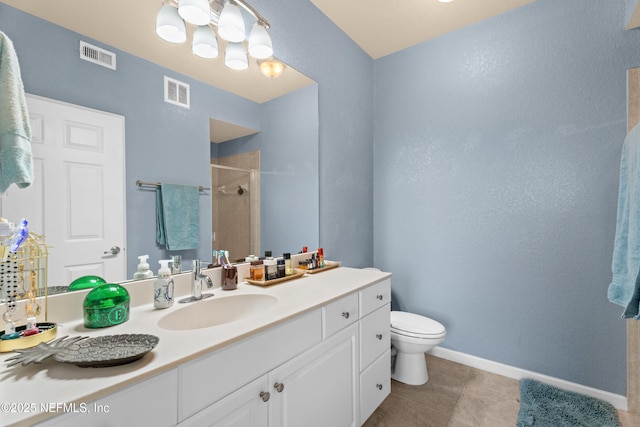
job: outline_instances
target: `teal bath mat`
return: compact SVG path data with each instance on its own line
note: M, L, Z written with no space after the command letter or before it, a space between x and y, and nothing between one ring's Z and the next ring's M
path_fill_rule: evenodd
M557 388L532 379L521 379L520 384L520 408L517 421L517 427L621 427L614 407L610 404L595 398Z

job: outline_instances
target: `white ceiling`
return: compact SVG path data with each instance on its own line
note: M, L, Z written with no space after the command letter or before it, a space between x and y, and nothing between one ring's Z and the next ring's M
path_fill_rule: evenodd
M189 42L177 45L166 42L155 35L155 20L163 0L0 0L1 2L116 48L258 103L265 102L313 83L310 79L287 65L282 76L272 79L262 76L254 59L246 71L234 71L224 67L222 55L214 59L203 59L191 54ZM366 52L374 59L387 55L528 3L534 0L454 0L444 4L436 0L296 0L312 2ZM225 128L225 123L212 121L212 126L224 135L211 135L212 141L220 142L236 134L245 135L253 130L235 127ZM194 28L188 25L188 41ZM224 46L219 39L221 53Z
M534 0L455 0L448 2L441 2L437 0L402 0L398 1L380 0L309 0L313 3L366 52L374 59L379 58L417 44L532 2Z
M246 71L234 71L224 67L221 54L218 58L208 60L197 57L191 53L189 43L176 45L163 41L154 32L156 16L163 0L0 0L4 3L114 47L256 102L261 103L312 83L310 79L288 66L283 76L272 80L261 75L255 62ZM296 0L312 2L374 59L378 58L531 2L534 0L454 0L448 3L442 3L436 0ZM192 34L193 26L187 31Z

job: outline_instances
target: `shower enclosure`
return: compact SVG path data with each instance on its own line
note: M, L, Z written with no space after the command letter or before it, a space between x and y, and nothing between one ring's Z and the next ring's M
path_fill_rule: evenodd
M212 248L218 250L228 250L232 261L242 259L246 256L252 254L258 255L260 250L260 194L259 171L252 169L248 169L212 164L211 168L212 194Z

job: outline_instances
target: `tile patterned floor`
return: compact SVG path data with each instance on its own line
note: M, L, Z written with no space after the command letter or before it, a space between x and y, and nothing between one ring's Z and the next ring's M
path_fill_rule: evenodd
M420 386L410 386L393 381L390 395L366 422L363 427L515 427L519 406L519 384L516 380L477 369L439 358L427 355L430 379L427 384ZM640 427L640 415L634 415L618 410L618 417L624 427Z

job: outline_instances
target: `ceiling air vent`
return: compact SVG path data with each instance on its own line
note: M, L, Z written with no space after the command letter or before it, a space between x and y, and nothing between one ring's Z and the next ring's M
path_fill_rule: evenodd
M116 68L116 55L113 53L87 43L83 41L80 41L80 55L81 59L115 70Z
M164 79L164 98L165 102L173 104L187 108L190 108L190 88L188 84L179 81L165 76Z

